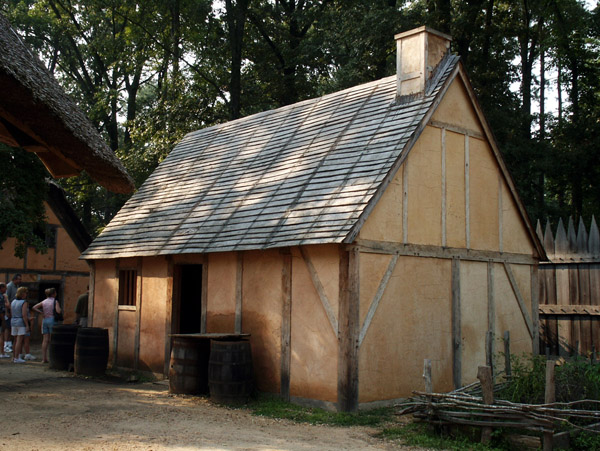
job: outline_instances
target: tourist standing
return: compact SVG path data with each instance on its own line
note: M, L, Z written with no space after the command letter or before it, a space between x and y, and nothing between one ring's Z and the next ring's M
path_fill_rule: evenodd
M6 293L8 302L8 306L6 315L10 321L11 314L10 310L10 306L12 302L15 298L17 290L21 284L22 277L20 273L13 274L13 276L11 281L7 285L7 291ZM10 353L13 349L13 345L10 330L11 332L11 328L7 328L5 334L4 338L5 342L4 349L4 353Z
M33 310L43 315L42 328L43 339L42 346L42 363L47 363L48 361L47 355L48 347L50 343L52 328L54 324L54 313L62 313L60 305L56 300L56 295L57 293L55 288L49 288L45 290L47 298L41 302L33 306Z
M29 325L29 311L28 304L26 300L27 292L28 291L26 287L18 287L15 297L11 304L11 323L12 335L15 336L14 363L23 363L26 361L20 358L21 351L25 334L30 330Z
M5 350L5 334L8 338L9 334L8 330L10 329L9 320L7 313L8 309L8 298L6 294L7 288L6 284L0 283L0 347L0 358L9 358L10 356Z
M13 276L12 281L7 284L7 292L6 292L8 299L9 303L10 303L15 299L18 287L20 286L22 278L21 274L18 273Z

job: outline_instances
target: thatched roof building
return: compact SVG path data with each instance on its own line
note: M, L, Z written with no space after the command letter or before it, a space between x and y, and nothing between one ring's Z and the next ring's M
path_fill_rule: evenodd
M133 181L121 163L103 140L97 130L36 57L24 44L5 17L0 15L0 111L0 142L36 153L52 175L57 178L78 175L83 169L97 182L113 192L128 193L134 189Z

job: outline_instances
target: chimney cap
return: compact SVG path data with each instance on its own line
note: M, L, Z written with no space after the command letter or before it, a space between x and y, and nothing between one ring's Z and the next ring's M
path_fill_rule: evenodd
M417 28L394 35L396 41L397 40L402 39L409 36L420 33L425 32L436 35L440 37L449 41L452 41L452 37L449 35L438 31L432 28L426 26L422 26Z

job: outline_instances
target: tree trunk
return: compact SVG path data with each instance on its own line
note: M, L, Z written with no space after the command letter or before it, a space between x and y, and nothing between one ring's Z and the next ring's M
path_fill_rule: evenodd
M229 38L231 53L231 71L229 91L230 95L229 112L230 110L230 119L235 119L241 117L241 72L244 34L245 30L246 16L250 0L238 0L234 6L232 0L226 0L226 18L228 26Z

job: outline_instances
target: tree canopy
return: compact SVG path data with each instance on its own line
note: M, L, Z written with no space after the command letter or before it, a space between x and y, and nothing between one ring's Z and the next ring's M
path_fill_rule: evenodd
M395 34L425 24L453 36L452 50L461 56L532 220L572 215L589 217L600 212L600 151L596 145L600 129L599 59L600 17L598 9L592 10L579 0L415 0L144 0L6 0L1 10L94 123L140 185L186 132L317 96L395 73ZM107 193L84 175L61 182L88 230L94 235L108 222L127 198Z

